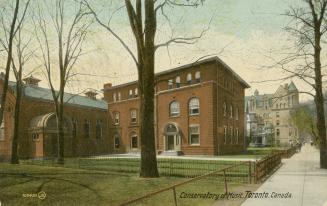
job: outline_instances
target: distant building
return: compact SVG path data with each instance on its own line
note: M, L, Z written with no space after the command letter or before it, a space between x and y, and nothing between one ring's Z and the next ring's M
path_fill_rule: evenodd
M274 144L275 145L290 145L298 139L298 129L290 122L291 113L299 104L299 94L298 90L293 82L292 83L279 86L274 94L266 94L260 95L257 89L252 96L248 96L245 98L246 124L246 135L250 140L252 144L266 146Z
M244 90L250 86L228 66L217 57L213 57L201 61L165 71L156 74L155 99L155 113L156 147L157 152L162 154L217 155L242 152L244 148ZM109 113L109 119L110 139L113 140L112 144L112 149L114 153L131 153L140 151L140 127L139 100L137 86L137 81L119 85L113 86L109 83L104 86L104 93L105 99L108 103Z

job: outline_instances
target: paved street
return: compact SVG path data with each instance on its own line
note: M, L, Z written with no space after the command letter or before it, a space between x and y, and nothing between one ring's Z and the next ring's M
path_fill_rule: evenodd
M327 206L327 170L319 169L319 151L307 144L303 147L301 152L296 154L290 159L283 160L283 166L262 185L255 191L260 193L265 192L269 194L269 198L254 198L248 199L241 205L244 206L295 206ZM271 198L272 193L284 194L288 192L291 194L291 198Z

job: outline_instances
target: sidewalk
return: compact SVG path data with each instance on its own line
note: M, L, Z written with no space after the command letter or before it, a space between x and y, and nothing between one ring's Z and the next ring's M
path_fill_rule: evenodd
M304 206L327 206L327 170L319 169L319 151L307 144L308 145L303 146L301 152L296 154L290 159L283 160L283 166L264 183L254 192L265 192L269 194L267 198L250 198L245 201L242 206ZM292 196L289 198L273 198L270 196L274 193L283 194L289 193Z

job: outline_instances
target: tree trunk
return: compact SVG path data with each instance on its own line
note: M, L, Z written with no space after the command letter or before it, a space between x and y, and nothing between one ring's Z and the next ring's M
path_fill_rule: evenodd
M64 105L63 99L64 93L63 89L59 92L61 93L60 96L59 105L58 109L59 108L57 120L58 136L58 158L57 163L60 164L64 164L64 122L63 111Z
M14 122L14 132L12 142L11 165L12 164L19 164L18 146L19 136L20 117L21 99L22 88L22 84L18 79L16 87L16 94L17 92L15 105Z
M155 146L154 107L154 94L155 96L154 85L155 80L154 77L155 53L154 44L154 40L156 29L156 19L154 7L154 2L151 0L145 0L145 42L143 54L144 65L142 73L142 86L143 90L141 98L143 98L141 108L142 115L141 138L141 166L140 177L158 177L159 175L157 167L156 150Z
M324 99L322 89L322 85L321 64L321 48L320 43L321 39L320 26L321 25L316 23L315 28L315 40L314 55L314 59L315 69L314 67L315 75L315 100L317 115L317 128L319 136L320 150L320 167L323 168L327 169L327 161L326 140L326 131L324 107Z

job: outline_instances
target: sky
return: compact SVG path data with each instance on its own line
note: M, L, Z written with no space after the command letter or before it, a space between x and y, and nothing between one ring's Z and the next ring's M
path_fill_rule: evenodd
M158 72L193 62L206 55L217 55L246 81L250 84L251 88L246 90L246 95L251 95L256 88L261 93L274 93L280 84L288 83L292 80L265 82L258 81L277 79L284 74L279 68L268 69L263 67L271 64L266 57L270 53L291 44L287 34L283 28L290 22L283 14L291 5L299 4L300 0L206 0L203 5L193 8L166 8L165 12L170 20L170 26L160 14L158 18L158 27L156 39L156 43L164 42L171 37L190 37L199 35L203 29L210 28L195 45L171 45L168 49L164 47L158 50L156 54L156 64L155 71ZM80 73L68 84L67 91L78 94L88 87L101 91L104 83L122 84L137 79L137 71L132 59L116 39L107 31L95 22L92 26L83 46L84 53L74 67ZM135 44L124 8L113 14L114 10L125 3L119 0L107 1L94 0L89 2L96 12L105 23L113 13L110 26L115 32L120 35L131 49L135 52ZM48 87L41 68L32 75L42 79L41 86ZM303 82L292 78L299 90L311 91ZM309 96L302 95L300 99L305 101ZM72 13L74 9L67 10Z

